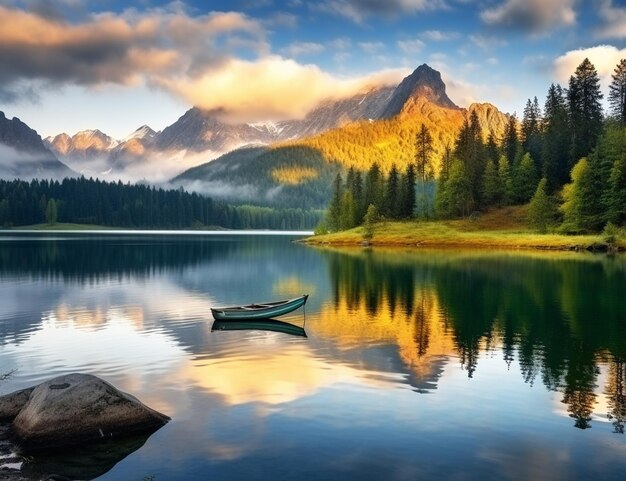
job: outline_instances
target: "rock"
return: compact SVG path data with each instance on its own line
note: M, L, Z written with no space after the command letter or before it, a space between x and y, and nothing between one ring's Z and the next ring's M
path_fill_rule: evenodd
M0 421L12 421L22 409L29 399L30 395L34 389L34 387L20 390L4 396L0 397Z
M119 391L110 384L92 375L80 374L69 374L52 379L34 388L28 401L14 419L12 428L22 450L28 452L57 449L133 434L155 431L169 421L168 417L146 406L132 396Z

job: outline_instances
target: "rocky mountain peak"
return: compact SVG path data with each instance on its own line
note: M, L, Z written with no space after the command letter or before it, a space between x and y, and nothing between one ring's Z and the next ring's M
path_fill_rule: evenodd
M124 139L124 141L128 141L134 139L144 139L148 140L153 138L158 133L147 125L144 124Z
M410 99L420 97L444 108L456 109L460 108L446 95L446 87L441 77L440 72L436 71L426 64L422 64L408 76L406 76L394 91L381 117L386 118L392 117L399 114Z
M8 119L2 111L0 111L0 143L10 146L18 150L28 152L43 153L51 155L47 148L45 147L41 138L37 132L24 123L18 118Z

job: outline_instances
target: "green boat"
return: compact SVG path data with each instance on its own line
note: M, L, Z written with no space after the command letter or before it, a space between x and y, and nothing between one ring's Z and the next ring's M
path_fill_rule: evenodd
M280 316L286 314L304 306L308 298L308 295L303 295L293 299L240 306L211 308L214 319L219 321L244 320L251 320L268 319Z
M214 321L212 327L212 331L225 330L229 331L240 330L258 330L276 332L282 333L295 336L307 337L304 328L288 323L282 321L271 319L261 319L263 320L241 321Z

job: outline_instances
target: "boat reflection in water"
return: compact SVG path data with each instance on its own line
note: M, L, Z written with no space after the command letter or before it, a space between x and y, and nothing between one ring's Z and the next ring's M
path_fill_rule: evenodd
M226 331L249 330L258 330L275 332L307 338L307 335L304 328L293 324L273 319L258 319L256 320L237 320L225 321L215 320L212 326L212 331L218 331L222 330Z

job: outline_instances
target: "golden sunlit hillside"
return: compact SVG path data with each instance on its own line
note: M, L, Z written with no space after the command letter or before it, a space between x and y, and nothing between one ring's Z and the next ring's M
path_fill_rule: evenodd
M295 145L309 147L318 151L329 161L337 161L346 168L352 167L365 172L374 162L378 162L384 172L388 172L393 164L402 168L414 160L416 134L423 123L427 126L433 137L433 161L436 174L439 172L441 159L447 146L453 150L456 137L466 118L475 111L478 116L485 140L491 132L499 139L503 134L509 117L490 104L473 104L467 109L452 109L439 106L421 97L409 99L400 115L392 118L373 121L364 120L324 132L316 136L302 140L277 145L276 148Z

